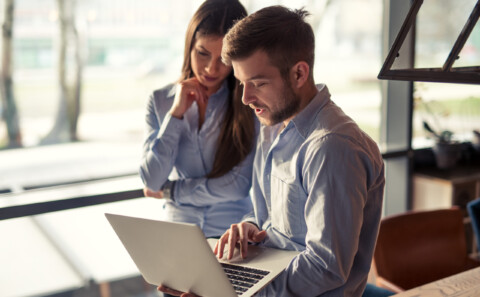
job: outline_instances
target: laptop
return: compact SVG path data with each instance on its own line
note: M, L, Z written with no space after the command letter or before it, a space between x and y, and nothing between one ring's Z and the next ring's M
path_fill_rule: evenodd
M246 259L242 259L238 248L235 249L234 257L230 260L218 260L212 251L217 239L206 239L200 228L193 224L170 222L106 213L106 217L142 275L147 282L156 286L163 285L179 291L194 293L201 296L209 297L252 296L259 291L281 273L299 252L282 250L251 245L248 250L248 255Z

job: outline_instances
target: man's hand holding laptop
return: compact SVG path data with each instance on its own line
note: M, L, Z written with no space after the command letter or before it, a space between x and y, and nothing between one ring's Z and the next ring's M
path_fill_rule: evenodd
M162 285L158 287L157 290L162 292L173 296L188 297L201 297L192 293L187 293L174 290L165 286L162 286Z

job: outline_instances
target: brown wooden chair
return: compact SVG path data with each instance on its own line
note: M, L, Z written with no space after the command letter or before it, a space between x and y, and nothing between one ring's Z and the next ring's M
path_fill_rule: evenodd
M403 291L479 266L479 262L468 257L462 210L455 208L447 209L424 211L413 211L397 215L389 216L382 219L374 255L373 268L376 274L376 285L396 292Z

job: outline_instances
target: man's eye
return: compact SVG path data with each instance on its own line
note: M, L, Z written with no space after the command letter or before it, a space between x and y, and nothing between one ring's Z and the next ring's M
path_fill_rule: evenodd
M267 83L262 82L260 83L258 83L254 85L257 89L258 88L263 86Z

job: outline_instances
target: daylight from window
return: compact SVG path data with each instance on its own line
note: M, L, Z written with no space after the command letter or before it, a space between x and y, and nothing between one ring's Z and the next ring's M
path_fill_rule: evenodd
M463 141L472 141L474 131L480 129L480 87L476 85L415 82L414 88L413 148L431 147L435 139L432 133L423 127L425 122L435 133L440 134L444 131L451 131L454 140ZM417 15L415 68L442 68L447 59L450 52L469 17L477 1L473 0L467 0L453 1L444 0L440 1L425 1ZM480 26L478 22L470 35L459 56L452 67L467 67L480 65Z
M143 140L145 104L151 92L179 78L183 54L184 36L189 18L202 1L197 0L164 1L102 0L69 1L37 0L16 0L13 13L10 61L12 87L10 95L0 103L0 149L41 147L43 162L71 162L72 158L87 158L79 166L80 173L88 160L100 158L109 161L110 167L119 170L117 175L136 172ZM332 94L332 99L366 131L377 142L380 134L380 84L376 77L381 65L380 29L382 8L380 0L348 1L344 0L324 1L262 1L244 0L243 3L250 13L268 5L281 4L293 8L304 7L312 13L308 20L313 26L316 36L316 59L314 74L317 83L326 83ZM51 146L60 143L71 143L79 151L72 154L54 149L68 146ZM70 179L82 180L82 175L70 172L57 176L59 182ZM105 169L92 174L96 178L116 174ZM7 15L5 7L0 7L4 22ZM43 183L33 178L28 184L39 184ZM0 188L8 188L4 181L0 181ZM121 162L115 162L113 156L121 158ZM22 156L22 149L14 154ZM6 99L11 101L7 109ZM31 153L33 159L40 159ZM26 182L14 180L17 184Z
M177 79L179 75L183 53L184 32L189 18L201 2L197 0L167 1L87 1L71 1L73 6L64 9L66 15L70 14L76 33L67 30L66 44L65 77L67 86L72 88L80 83L79 101L78 140L83 141L125 140L142 142L144 104L151 91ZM348 1L242 1L250 13L270 4L283 4L293 8L306 7L312 14L309 19L315 30L317 41L315 76L317 82L328 83L335 101L354 116L374 138L378 140L379 108L378 84L376 77L380 64L380 39L381 8L379 0ZM13 34L13 68L14 98L17 106L22 146L30 147L54 140L47 140L61 111L60 106L59 48L61 42L59 20L59 8L56 1L21 0L15 2ZM3 117L0 129L0 145L7 146L7 126Z
M153 91L177 80L180 76L187 23L202 1L198 0L62 0L3 0L0 9L0 20L7 32L0 41L2 54L2 95L0 105L0 208L105 192L121 191L125 188L142 187L138 172L144 137L146 102ZM115 297L116 281L139 276L136 269L104 218L104 212L129 211L144 216L156 216L159 200L143 198L95 206L90 206L0 221L0 233L5 242L0 249L0 296L64 296L56 294L79 288L88 289L92 281ZM376 78L382 64L381 47L382 0L241 0L249 14L265 6L280 4L292 8L305 7L311 14L307 19L313 27L316 37L316 46L314 75L316 83L326 83L332 95L332 100L359 124L375 141L379 142L381 107L380 81ZM126 182L121 179L99 185L94 182L109 178L133 177ZM8 3L14 3L13 10L9 10ZM61 186L78 185L75 189Z

